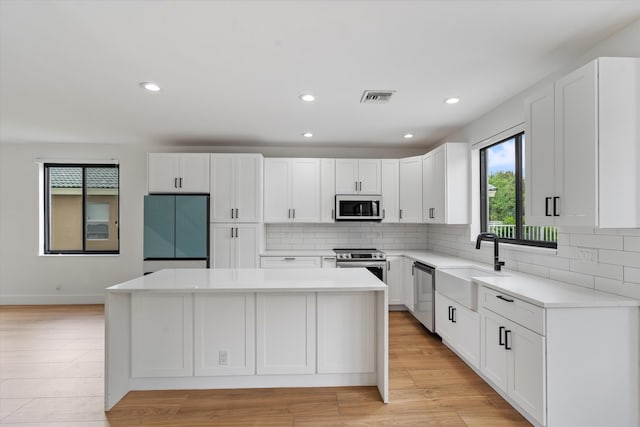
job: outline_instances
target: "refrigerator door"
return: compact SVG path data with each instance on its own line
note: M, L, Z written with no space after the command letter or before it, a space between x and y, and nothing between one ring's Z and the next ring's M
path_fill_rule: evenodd
M207 233L208 223L208 196L197 196L176 196L175 209L176 214L175 227L175 258L207 258L207 253L208 237Z
M167 195L144 196L144 258L175 258L175 196Z

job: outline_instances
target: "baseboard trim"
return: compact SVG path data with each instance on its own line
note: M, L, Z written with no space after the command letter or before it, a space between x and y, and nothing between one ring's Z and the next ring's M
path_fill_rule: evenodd
M55 305L78 304L104 304L105 300L105 294L90 294L88 295L0 295L0 305Z

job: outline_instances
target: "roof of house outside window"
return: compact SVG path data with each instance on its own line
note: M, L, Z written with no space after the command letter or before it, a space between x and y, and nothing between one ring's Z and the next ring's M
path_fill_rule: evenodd
M49 167L49 181L52 188L82 188L82 167ZM118 169L116 168L92 167L87 169L87 188L118 188L119 184Z

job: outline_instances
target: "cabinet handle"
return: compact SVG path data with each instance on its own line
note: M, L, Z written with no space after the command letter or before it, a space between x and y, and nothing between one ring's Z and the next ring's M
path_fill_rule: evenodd
M403 214L403 210L401 208L399 211L399 218L402 219L403 217L402 212Z
M235 237L238 238L239 236L239 232L237 226L235 229Z
M292 213L293 215L292 216L294 220L295 218L295 209L296 208L292 209Z
M179 187L182 188L182 183L183 179L181 176L179 179Z
M358 182L356 181L354 182L355 186L355 190L357 193L358 189Z
M554 196L553 199L553 216L560 216L559 212L558 214L558 210L557 201L558 201L560 197L558 196Z
M238 219L239 217L239 210L237 207L235 210L235 218Z
M503 340L503 333L505 329L505 327L504 326L500 326L499 329L499 344L500 346L504 346L505 344Z
M507 298L501 295L498 295L495 297L504 301L512 303L513 301L514 303L514 300L509 298Z
M386 215L385 214L385 209L383 209L382 212L382 218L384 219Z
M505 350L510 350L512 349L510 341L511 333L513 331L509 330L505 330Z
M231 229L231 238L234 238L234 230L232 226Z
M295 261L295 257L286 257L285 256L284 261Z
M233 220L234 216L234 210L232 207L231 212L231 217Z
M291 209L288 209L288 218L291 218Z
M458 322L456 320L455 312L456 314L456 308L454 307L452 307L452 316L451 321L454 323Z
M411 272L412 276L414 276L415 266L412 266L412 268Z
M360 180L359 185L359 191L362 191L362 183Z
M176 176L174 179L174 188L178 188L178 179Z
M551 213L549 211L549 203L551 199L551 197L545 197L545 216L551 216Z
M448 306L448 320L451 321L452 319L452 308L453 308L452 306Z
M335 219L335 211L333 208L331 211L331 218L334 219Z
M391 271L390 261L387 261L387 271Z

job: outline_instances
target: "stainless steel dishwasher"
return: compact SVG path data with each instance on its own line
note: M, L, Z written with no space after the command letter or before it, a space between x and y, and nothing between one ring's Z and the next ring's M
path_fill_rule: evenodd
M413 266L414 270L414 310L413 315L418 320L431 332L435 332L435 279L434 268L416 261Z

